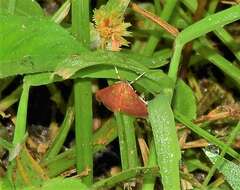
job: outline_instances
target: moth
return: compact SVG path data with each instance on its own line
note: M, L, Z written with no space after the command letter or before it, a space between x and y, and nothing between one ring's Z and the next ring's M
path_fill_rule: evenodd
M96 100L103 103L105 107L107 107L110 111L115 112L121 112L131 116L138 117L142 117L144 118L148 116L147 105L147 103L140 97L138 95L132 87L128 82L123 82L121 81L100 90L96 92Z

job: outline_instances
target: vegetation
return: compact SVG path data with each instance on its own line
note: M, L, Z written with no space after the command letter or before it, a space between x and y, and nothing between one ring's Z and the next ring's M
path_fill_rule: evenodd
M239 155L240 106L239 102L240 92L240 29L240 6L238 1L200 0L162 0L158 1L102 0L95 1L81 0L0 0L0 158L0 189L83 189L140 189L144 190L159 189L169 190L192 189L239 189L240 179ZM134 114L140 103L147 108L140 118ZM98 90L108 86L107 90L99 94L101 102L97 102L95 95ZM133 88L124 88L127 81ZM108 161L107 152L114 156ZM110 86L121 81L123 85Z

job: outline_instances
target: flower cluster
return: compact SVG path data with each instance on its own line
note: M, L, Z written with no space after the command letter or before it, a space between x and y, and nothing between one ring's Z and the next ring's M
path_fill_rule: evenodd
M95 10L93 19L95 23L95 28L98 34L100 39L99 46L102 49L107 49L113 51L120 51L122 45L123 46L128 46L129 42L123 37L130 36L130 32L127 31L127 28L132 24L128 23L124 23L124 19L122 15L118 12L114 10L110 11L108 10L103 6L99 9Z

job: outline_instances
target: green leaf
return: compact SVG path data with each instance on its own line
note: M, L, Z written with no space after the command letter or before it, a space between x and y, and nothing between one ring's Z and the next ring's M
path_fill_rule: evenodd
M19 74L34 73L41 72L50 71L54 70L55 66L60 62L67 57L71 55L75 55L85 51L81 44L76 41L68 32L58 25L47 19L46 19L18 16L4 15L0 15L0 43L1 47L0 56L0 78L13 75Z
M89 188L82 183L80 179L72 178L67 178L65 179L61 177L57 177L59 178L54 178L43 183L42 187L39 188L35 187L29 187L22 189L25 190L43 190L41 189L48 190L60 189L64 190L66 189L77 190L88 190Z
M176 110L182 114L184 114L188 119L192 120L196 118L196 114L197 110L196 101L194 94L191 88L187 85L182 80L178 80L176 85L175 90L173 101L173 109Z
M16 15L27 16L34 16L43 17L44 15L44 13L42 9L38 3L34 0L17 0L15 6L14 14ZM11 0L0 0L0 12L8 13L8 7Z
M147 72L137 81L146 81L146 77L149 81L143 85L153 92L158 92L164 88L169 88L172 86L172 82L169 77L160 70L154 71L148 69L145 65L146 62L152 63L152 58L144 57L143 61L139 62L139 56L135 53L134 56L127 57L125 53L117 52L99 51L91 52L85 49L73 36L60 26L47 19L41 19L28 17L5 15L0 15L0 44L1 48L0 55L0 78L14 75L35 73L50 72L54 71L62 76L69 77L76 73L76 77L85 77L98 78L102 78L106 76L109 78L118 78L114 68L115 66L124 72L119 74L123 80L133 80L142 73ZM39 78L40 84L52 82L49 75L46 82L43 78Z
M217 169L223 174L225 178L234 190L239 190L240 178L240 166L220 156L216 154L214 154L208 151L205 151L205 153L213 164L215 164L217 163L219 159L223 161L222 164L217 166Z
M0 189L3 190L10 190L14 189L13 185L11 183L6 176L2 178L0 178Z
M158 166L159 166L163 185L165 190L180 190L179 164L181 154L180 153L180 148L178 142L178 140L174 118L169 102L169 98L164 95L158 95L156 98L149 102L148 111L149 109L149 117L152 128L154 139L156 150Z

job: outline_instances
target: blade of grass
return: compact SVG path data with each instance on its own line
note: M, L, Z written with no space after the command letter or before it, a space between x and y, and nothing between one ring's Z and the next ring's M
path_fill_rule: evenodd
M128 149L126 140L126 136L124 128L123 115L122 113L117 112L113 114L115 114L116 122L117 120L118 132L118 137L120 150L121 162L122 170L125 170L129 168L128 157Z
M240 169L239 165L235 163L224 158L217 154L215 154L209 151L205 151L205 155L206 154L213 164L217 164L217 163L220 159L222 163L220 166L218 164L218 168L219 172L223 174L225 176L222 179L222 181L218 181L222 178L221 177L220 177L213 182L213 184L209 185L207 189L211 188L212 189L216 189L215 187L222 189L222 188L220 185L224 183L224 181L227 181L230 186L233 187L230 189L237 190L239 189L240 180Z
M219 158L215 161L215 163L210 170L203 183L203 189L206 189L208 184L209 183L217 168L221 168L221 166L224 162L224 160L222 159L226 153L226 151L224 148L221 153ZM231 132L227 141L226 146L229 147L230 147L234 140L240 129L240 121L235 128L234 126L234 128Z
M92 141L92 122L93 124L92 117L92 100L91 81L84 79L76 79L74 82L74 98L75 116L76 114L75 121L75 126L76 148L76 154L77 172L80 173L87 170L88 175L83 178L83 182L87 185L91 185L93 181L93 164ZM90 40L89 17L89 0L81 1L83 0L73 0L72 3L72 31L73 35L87 47L89 47Z
M134 122L134 118L131 117L123 114L116 114L118 129L119 133L119 137L120 151L122 152L123 158L121 156L121 159L125 159L121 162L125 165L123 165L123 170L126 169L137 167L139 164L138 156L137 151L136 144L135 129ZM118 120L121 119L121 122ZM126 165L124 164L127 163Z
M237 5L222 11L206 17L199 21L193 24L185 29L179 34L175 40L175 42L174 53L171 61L169 70L168 75L173 79L174 83L176 82L178 69L180 61L182 48L186 43L206 34L207 33L225 25L240 19L240 5Z
M226 153L233 157L234 158L238 160L240 159L240 156L236 151L229 147L224 143L219 140L215 137L199 127L199 126L193 123L183 115L181 114L177 111L175 111L174 114L176 119L187 127L191 129L194 132L200 136L206 139L206 140L224 150L226 150Z
M13 142L13 144L14 146L23 142L25 135L26 131L26 127L27 111L28 105L29 91L30 87L27 81L25 80L24 80L22 93L21 95L19 104L17 114L16 125L14 133Z
M76 158L77 172L80 173L84 171L88 172L87 176L83 177L83 182L87 185L91 185L93 181L93 163L92 140L92 100L91 85L91 81L84 79L76 79L74 82L74 96L75 118L75 126L76 148ZM89 47L90 39L89 16L89 0L72 0L72 31L73 35L87 47Z
M149 118L152 128L154 139L156 151L157 162L160 169L161 177L164 189L167 190L180 190L179 164L181 155L180 151L180 147L178 141L177 133L175 124L174 117L169 101L169 97L162 94L157 96L156 98L149 102L148 108L149 112Z
M64 3L51 18L51 20L58 24L62 22L65 17L66 17L69 12L71 4L70 0L66 0Z
M73 147L51 159L45 161L41 163L41 166L45 168L47 172L48 176L53 177L60 174L62 172L74 166L76 157L75 145ZM117 138L117 125L115 119L112 118L105 122L102 127L95 132L93 136L93 152L95 153L98 151L104 150L105 146L109 144L111 142L116 138Z
M229 48L238 60L240 60L240 50L238 45L233 38L229 33L228 31L221 27L220 27L213 31L216 36ZM211 1L209 4L209 8L208 12L204 15L209 15L214 13L216 9L218 4L218 0L214 0L216 1ZM190 1L184 1L184 3L189 9L193 14L195 11L195 7L193 6L192 5Z
M7 96L3 99L0 102L0 111L4 111L10 107L11 106L18 101L21 95L22 89L22 85L19 85L11 94Z
M58 134L54 140L52 144L45 155L44 156L41 162L45 162L43 161L50 159L54 157L58 154L61 149L69 131L74 119L74 113L73 108L69 106L67 109L65 117L63 122L58 133Z
M239 89L240 87L240 69L234 65L233 64L218 53L213 48L207 47L207 45L211 46L210 42L206 39L205 38L201 38L200 40L200 44L197 40L194 45L195 46L194 49L199 52L202 56L211 62L225 73L235 81Z
M0 146L1 146L9 151L12 149L13 149L13 145L6 140L0 137Z
M91 190L108 189L115 186L116 184L130 179L136 177L141 177L144 175L149 175L156 176L159 174L159 170L158 167L138 167L136 168L128 169L115 175L111 177L100 181L95 183L91 188Z
M17 115L16 124L14 132L13 141L12 143L14 148L12 149L10 153L11 161L9 164L7 171L7 176L9 181L13 184L13 178L14 169L16 165L16 161L15 158L19 152L21 148L21 144L25 141L26 125L27 119L27 112L29 93L30 86L27 81L28 80L24 80L23 84L23 88L19 103L18 108Z
M156 154L155 149L155 145L153 140L152 140L150 145L150 149L147 165L147 167L152 167L157 165ZM154 189L156 177L155 177L151 175L145 175L144 178L142 189L143 190L152 190Z

